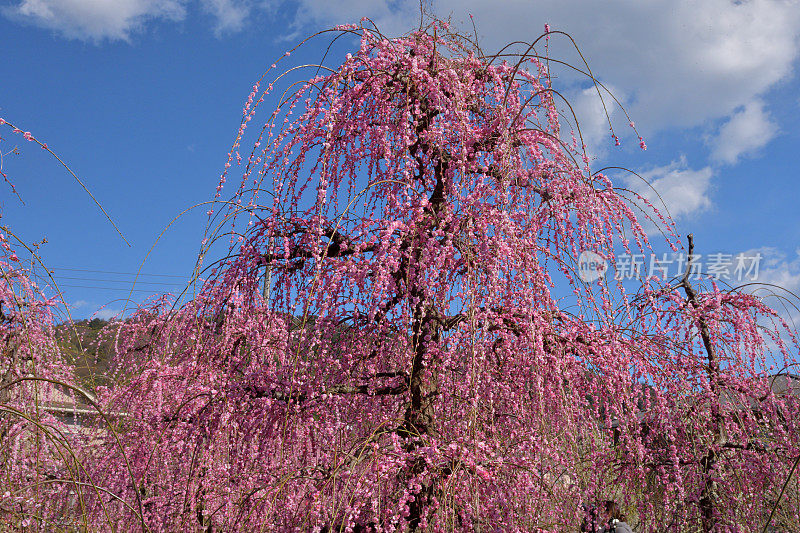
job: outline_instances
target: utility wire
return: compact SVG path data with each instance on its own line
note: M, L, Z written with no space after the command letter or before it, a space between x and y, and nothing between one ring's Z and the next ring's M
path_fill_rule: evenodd
M73 280L86 281L99 282L122 283L133 284L134 280L120 280L108 279L94 278L74 277L54 275L55 280ZM135 281L136 285L155 285L178 286L183 286L184 284L177 282L140 281Z
M96 270L60 267L48 267L49 270L56 272L60 270L79 272L125 275L136 276L161 277L186 279L190 276L159 274L151 274L131 272L108 271L102 270Z
M102 290L106 290L128 292L132 290L124 287L107 287L93 286L81 285L59 284L59 288L80 288ZM133 289L134 292L146 292L154 295L154 290L144 289Z

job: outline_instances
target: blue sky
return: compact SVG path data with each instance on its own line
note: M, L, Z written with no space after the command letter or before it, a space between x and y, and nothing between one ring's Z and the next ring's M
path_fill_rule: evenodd
M29 243L48 238L40 253L56 274L75 317L89 316L105 304L101 317L121 311L133 276L161 231L183 209L211 199L251 87L265 69L301 38L314 31L369 16L388 34L401 34L418 23L419 2L202 0L0 0L0 50L4 59L0 98L0 116L37 136L63 158L85 182L133 245L128 247L72 178L45 152L3 127L4 151L18 145L21 154L4 157L4 168L26 204L22 205L6 186L0 198L4 223ZM555 82L574 104L597 167L624 165L647 177L665 200L682 233L694 232L699 253L762 252L761 280L800 289L800 234L796 156L800 142L800 83L797 72L800 43L800 5L797 1L621 1L597 2L564 0L491 2L446 0L432 3L429 9L458 23L474 18L485 51L496 50L509 40L530 40L540 35L545 22L574 36L596 75L621 99L647 141L648 151L641 152L619 109L610 116L622 139L622 147L614 148L597 99L583 81L563 71ZM191 272L202 237L206 208L200 208L181 218L164 236L145 263L134 298L181 287ZM289 65L320 61L326 42L322 41L291 57ZM552 40L551 56L577 60L567 40ZM343 43L327 61L337 62L352 43Z

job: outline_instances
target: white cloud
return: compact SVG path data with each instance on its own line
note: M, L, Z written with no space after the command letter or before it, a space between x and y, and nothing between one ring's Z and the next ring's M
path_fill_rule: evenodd
M774 247L761 247L744 252L744 256L753 257L758 254L761 258L758 273L754 281L761 283L774 285L795 293L800 293L800 250L796 250L793 257L787 257L786 253Z
M601 92L603 99L598 95L598 88L590 87L577 92L570 99L570 105L577 118L581 136L586 147L587 153L591 158L604 156L612 144L610 125L615 119L619 112L616 106L609 104L614 102L605 90ZM606 89L619 98L622 93L617 89L606 85ZM573 125L575 121L567 108L569 123Z
M21 0L18 4L4 9L4 14L12 18L57 31L67 37L99 42L105 39L112 40L128 40L132 33L141 30L147 21L157 19L176 21L184 20L186 0Z
M122 309L115 309L107 307L103 307L95 312L92 316L95 318L99 318L105 320L110 320L119 317L122 312Z
M487 48L497 48L501 42L519 38L530 40L539 35L542 23L547 22L554 28L569 32L582 49L596 75L602 80L629 91L627 106L636 123L649 133L668 127L692 127L726 116L790 74L792 64L798 54L797 40L800 35L800 6L795 2L760 0L734 3L727 0L642 2L610 1L593 9L585 2L570 0L492 4L470 0L460 12L473 12L479 24L479 31L486 34ZM576 64L578 57L568 55L571 44L554 36L551 47L553 55L565 54ZM456 2L448 0L440 3L440 12L459 8Z
M233 0L202 0L203 8L213 15L216 20L215 32L218 36L227 33L231 33L239 31L243 28L245 20L250 14L252 7L249 2L245 2Z
M778 313L780 317L796 329L800 326L800 248L792 255L788 255L783 251L773 247L762 247L743 252L744 256L752 258L759 256L757 275L749 277L738 284L753 282L744 289L759 297Z
M227 33L240 31L256 4L256 0L200 0L199 3L192 0L18 0L16 4L3 9L3 13L9 18L54 30L69 38L100 42L107 39L128 41L132 34L144 30L148 23L158 20L177 22L184 21L189 6L198 5L215 18L215 32L218 36Z
M90 303L85 300L79 300L75 302L70 306L74 309L78 309L86 306Z
M639 174L648 182L649 186L634 176L627 179L631 188L650 202L657 208L663 211L664 204L674 220L689 217L709 208L711 204L709 197L711 186L711 180L714 174L713 168L707 166L697 170L688 168L686 158L682 157L668 165L655 168Z
M757 100L746 105L721 126L717 136L712 142L712 159L723 163L734 164L742 156L749 155L766 145L777 134L777 126L765 110L763 102Z

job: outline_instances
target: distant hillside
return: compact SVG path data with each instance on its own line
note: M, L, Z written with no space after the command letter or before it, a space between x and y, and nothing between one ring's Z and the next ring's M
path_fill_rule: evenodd
M116 334L119 328L105 320L96 318L91 320L82 320L71 323L64 323L56 326L56 338L67 360L75 366L77 378L82 385L92 390L99 385L107 384L111 378L113 370L111 366Z

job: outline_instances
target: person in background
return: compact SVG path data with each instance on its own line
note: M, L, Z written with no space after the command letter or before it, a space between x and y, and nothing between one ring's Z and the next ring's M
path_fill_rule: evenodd
M625 522L625 518L616 502L612 500L607 500L604 502L605 520L605 528L602 530L606 533L633 533L631 527Z
M583 511L583 520L580 529L580 533L598 533L602 531L602 521L600 517L598 517L597 507L593 505L588 505L584 504L582 507Z

